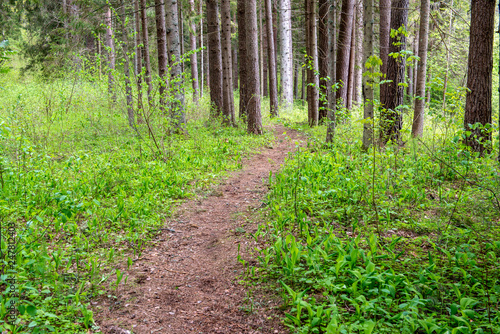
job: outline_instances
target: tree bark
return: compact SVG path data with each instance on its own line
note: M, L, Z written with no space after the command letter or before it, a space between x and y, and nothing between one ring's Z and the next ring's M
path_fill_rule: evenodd
M352 103L354 94L355 76L356 51L356 30L357 10L355 5L354 12L353 10L351 43L349 60L349 64L348 85L347 94L346 109L351 111L352 107Z
M191 19L190 24L190 46L192 53L190 57L191 67L192 84L193 92L193 101L198 104L199 95L198 90L199 92L198 69L198 55L194 52L197 48L196 31L196 25L193 19ZM192 17L196 16L195 4L194 0L189 0L191 15ZM161 0L155 0L158 1L163 1Z
M363 25L364 19L363 4L361 0L357 7L357 16L355 27L356 33L356 37L355 68L353 100L357 105L361 105L362 101L362 84L363 76L362 78L363 68Z
M105 19L106 19L106 40L108 51L108 91L112 98L113 102L116 102L116 94L114 86L114 77L113 72L115 69L115 50L113 37L112 22L112 13L111 8L112 7L108 6Z
M152 90L151 69L150 57L149 50L149 43L148 28L146 12L147 5L145 0L141 0L141 11L142 33L142 39L144 47L143 48L143 54L145 65L145 80L148 87L147 91L148 99L149 106L151 107L152 103L153 103L151 94Z
M380 0L380 24L379 28L380 48L380 58L382 62L380 69L380 71L383 75L382 80L385 80L387 76L387 65L388 61L390 33L391 19L391 0ZM382 84L380 87L380 96L379 100L382 101L383 97L386 93L387 88L387 84Z
M232 47L232 72L233 90L238 90L238 82L239 84L238 77L238 51L237 40L233 40L231 41ZM237 22L236 15L236 10L233 14L232 21L232 33L233 37L237 33L236 26Z
M129 126L134 129L135 125L134 113L133 104L132 90L130 78L130 60L128 54L128 37L127 30L125 24L125 7L124 0L120 0L121 14L121 18L120 18L122 34L122 39L123 43L122 45L124 56L125 64L124 62L125 85L125 93L126 97L127 111Z
M219 19L218 0L206 0L207 24L209 55L208 59L209 65L209 84L212 107L212 111L211 115L214 117L219 117L223 109L222 68L221 46L219 27ZM208 73L207 75L207 81L208 79Z
M141 112L143 112L142 85L142 67L143 65L142 48L143 50L141 34L140 21L139 0L134 0L134 10L136 37L136 70L135 68L136 74L137 88L138 92L137 97L137 108L139 112L138 115L137 120L138 124L143 122Z
M200 88L200 97L203 97L204 87L204 76L205 67L204 69L205 64L204 57L204 43L203 22L203 1L200 0L199 3L200 28L200 45L201 49L200 56L200 70L201 72L199 84Z
M351 48L352 28L355 0L343 0L339 30L338 42L337 61L337 81L339 85L337 92L337 100L341 99L342 106L347 106L348 91L349 69L350 50Z
M318 92L319 81L316 72L318 69L318 63L316 21L316 11L315 0L305 0L306 28L306 52L308 57L307 76L307 90L308 112L308 122L311 127L316 126L318 123L319 114L318 110L319 102L319 90Z
M245 118L247 115L247 108L249 100L247 96L247 77L248 79L247 70L247 60L246 37L246 32L247 30L245 18L245 0L238 0L237 5L238 34L239 63L240 90L239 113L239 118Z
M398 108L404 103L404 86L400 85L405 81L405 57L400 55L396 58L389 56L387 70L387 79L391 81L387 85L387 89L385 94L382 98L381 102L384 109L381 115L381 143L385 144L390 140L395 143L400 144L401 140L401 132L403 122L402 113ZM409 0L393 0L392 4L391 19L391 29L397 30L403 26L407 27L409 4ZM400 34L390 40L390 44L389 53L400 54L406 47L406 38L404 34Z
M268 81L269 76L268 73L268 59L267 55L268 51L267 47L268 43L267 38L267 34L266 29L263 29L262 44L261 48L262 60L262 78L261 83L263 88L263 92L262 96L264 97L268 97L269 96Z
M178 0L164 0L165 3L167 36L168 44L168 55L171 62L170 64L171 70L171 81L176 83L174 90L174 100L171 105L172 110L171 112L174 128L177 133L181 133L186 131L185 126L186 120L184 110L184 100L183 79L182 75L180 41L178 21L177 12L178 14Z
M165 110L165 102L167 82L167 70L168 64L166 35L165 16L165 10L163 0L155 0L155 11L156 25L158 56L158 65L159 75L161 79L159 90L160 109L164 114Z
M364 110L363 141L363 149L367 150L373 143L373 126L372 122L374 117L374 86L373 88L374 81L372 76L368 75L363 75L363 88ZM373 54L374 26L374 11L373 0L364 0L364 29L363 52L363 64L367 63ZM374 68L367 69L364 65L363 68L369 74L373 74Z
M495 5L496 1L490 0L472 0L471 11L470 42L469 47L467 90L464 123L465 131L471 131L470 135L466 136L465 143L474 151L482 154L491 152L492 146L491 142L492 138L492 83L493 61L493 49L495 13ZM479 122L482 126L474 126Z
M328 29L330 38L329 43L330 73L329 72L330 80L329 86L332 87L337 81L337 11L337 0L330 0L330 10L328 16ZM333 88L329 90L328 103L329 101L327 117L328 119L326 141L328 143L332 142L335 134L336 122L336 109L337 105L336 92Z
M329 57L329 40L330 38L328 28L328 19L329 5L328 0L319 0L318 38L318 59L319 73L320 94L322 97L319 102L319 123L327 117L328 106L329 82L327 78L329 75L330 66Z
M271 0L265 0L266 14L266 22L267 44L269 72L269 84L270 106L270 111L271 117L278 117L278 99L276 70L276 66L275 59L276 61L274 37L272 13Z
M293 106L293 59L292 36L292 31L291 16L292 12L290 0L279 0L279 34L280 48L281 62L280 66L281 84L281 94L283 106L286 108Z
M429 26L430 4L430 0L421 0L420 18L418 56L420 59L417 69L417 75L416 92L414 112L412 128L412 137L419 137L423 135L424 121L426 88L427 66L427 58L428 38Z
M227 125L235 125L234 106L233 86L232 79L232 63L231 30L231 23L230 0L221 0L222 40L222 53L223 75L223 123Z
M259 72L258 37L257 10L257 5L256 0L245 0L245 24L247 32L246 36L247 56L247 72L248 76L247 83L247 91L249 100L248 107L248 132L254 134L262 134L263 132L261 116L261 110Z
M264 84L266 80L264 76L264 69L265 67L264 62L265 58L263 45L264 43L264 31L263 27L262 10L263 12L262 6L263 8L262 3L264 0L259 0L258 24L259 34L259 42L260 40L259 49L259 56L260 64L259 62L260 80L260 95L264 97Z
M293 89L294 99L298 99L299 80L299 70L300 66L298 62L295 62L294 74L293 81L294 82Z
M178 14L177 12L179 36L180 48L180 52L181 56L184 55L185 51L184 42L184 24L182 8L182 2L178 0L179 1L177 6ZM181 65L182 72L184 72L184 62L182 62Z

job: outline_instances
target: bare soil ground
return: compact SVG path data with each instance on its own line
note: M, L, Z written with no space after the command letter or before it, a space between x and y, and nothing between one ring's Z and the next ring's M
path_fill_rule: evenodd
M247 293L249 289L239 282L239 277L245 270L242 264L237 261L238 249L240 244L240 256L254 264L249 253L256 245L244 232L256 231L257 223L248 223L246 217L261 206L267 191L267 181L270 171L277 172L289 152L294 151L295 144L299 137L297 133L280 125L275 127L276 141L272 147L262 148L261 152L254 155L244 161L242 170L236 172L205 198L195 198L181 205L174 219L166 223L166 227L155 246L143 253L130 269L127 286L120 286L117 299L107 298L98 302L100 308L95 319L105 334L199 333L287 333L280 320L283 315L278 309L280 305L279 299L258 289L250 302Z

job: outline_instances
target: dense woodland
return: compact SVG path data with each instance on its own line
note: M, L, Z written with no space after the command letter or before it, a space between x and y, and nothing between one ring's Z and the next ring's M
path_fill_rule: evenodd
M241 333L500 333L500 272L499 63L500 3L488 0L6 0L0 2L0 220L1 224L0 331L5 333L154 333L157 327L118 324L123 332L106 328L103 310L107 304L126 305L125 291L133 291L138 284L133 271L142 255L157 244L162 231L168 230L180 203L216 195L214 189L237 171L252 173L245 164L256 153L279 145L278 134L299 136L279 170L255 181L266 183L268 190L260 202L232 232L254 245L233 259L241 269L233 276L248 293L237 311L254 317L265 310L279 323L278 327L254 327L249 322ZM268 309L252 295L280 300L280 306ZM221 333L238 332L225 322L217 324ZM200 322L197 332L218 332Z

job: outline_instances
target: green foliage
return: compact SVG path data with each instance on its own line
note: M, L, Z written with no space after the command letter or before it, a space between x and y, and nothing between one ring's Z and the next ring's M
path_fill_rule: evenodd
M68 73L67 80L39 81L26 77L20 82L13 71L0 79L0 83L8 93L0 96L0 219L2 223L15 222L17 226L17 263L15 268L16 288L21 298L16 302L19 312L18 321L10 330L25 333L86 333L94 324L89 299L108 295L113 296L127 280L126 270L156 236L177 203L207 189L228 171L241 168L241 160L244 155L269 141L269 136L247 136L244 127L224 128L213 122L206 124L209 102L208 94L196 105L186 100L186 110L189 121L186 135L168 135L168 119L153 108L147 110L149 123L138 124L135 130L128 126L123 104L110 102L106 83L89 74L76 71ZM4 322L10 293L6 286L7 275L1 275L0 332L11 327ZM6 230L2 228L3 264L6 260ZM156 138L161 155L153 144L152 134ZM120 270L116 270L117 263L123 263Z
M271 220L253 236L262 244L259 253L260 267L256 269L263 280L278 282L287 309L286 324L297 333L494 333L500 332L500 261L498 189L500 185L496 163L491 159L479 159L464 148L460 142L465 134L457 134L452 140L449 133L426 138L424 142L410 141L402 148L391 146L365 154L359 147L361 143L352 140L361 129L340 126L334 146L327 149L322 148L323 129L313 130L308 149L299 151L271 181L272 187L268 200Z

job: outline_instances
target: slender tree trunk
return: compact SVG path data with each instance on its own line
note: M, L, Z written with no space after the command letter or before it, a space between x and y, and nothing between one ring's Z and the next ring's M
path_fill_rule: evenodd
M233 90L238 90L238 50L237 41L232 39L232 70ZM236 15L237 15L236 10L233 14L232 21L233 22L232 27L232 35L236 35L237 32L236 27L237 22Z
M298 99L299 80L299 70L300 66L298 62L295 62L294 75L293 79L294 83L293 90L295 100L296 99Z
M373 68L367 69L363 66L364 69L367 73L363 77L364 114L363 137L363 147L366 151L373 143L373 126L372 122L374 117L374 88L373 86L374 82L373 77L368 74L373 74ZM364 23L363 60L363 64L367 63L369 59L373 54L374 26L374 7L373 0L364 0Z
M347 106L349 71L349 64L352 34L353 25L352 27L353 20L355 0L343 0L339 30L337 58L337 80L340 86L337 91L337 99L341 99L343 106Z
M259 62L260 78L260 95L264 97L264 84L265 80L264 75L264 67L265 69L264 60L264 50L263 46L264 42L264 34L262 14L263 10L263 5L262 4L264 0L259 0L259 10L258 14L259 26L259 38L260 42L259 47L259 56L260 64Z
M289 108L293 106L293 80L292 76L293 70L293 59L292 36L292 29L291 18L292 12L290 0L279 0L279 34L280 48L281 62L280 66L281 84L281 92L282 102L285 108Z
M464 121L464 129L472 133L465 138L465 143L474 151L482 154L491 152L492 146L491 142L492 138L491 125L492 127L492 83L493 61L493 48L495 13L495 7L496 1L488 0L472 0L471 11L470 42L469 47L468 70L466 103ZM474 126L479 122L483 127ZM489 125L489 128L484 126Z
M125 82L125 91L127 107L127 112L129 125L131 128L135 128L134 112L133 105L132 89L131 85L130 76L130 60L128 54L128 37L127 30L125 24L125 7L124 0L120 0L121 14L121 19L120 17L123 44L122 44L125 62L124 66Z
M210 93L212 106L212 116L219 117L223 109L222 69L222 64L221 47L219 27L219 19L218 0L206 0L207 24L209 55L208 59L209 65L209 70L207 74L207 81L209 80Z
M109 5L106 14L106 40L108 51L108 91L112 98L113 102L116 102L116 94L114 86L114 77L113 72L115 69L115 50L113 37L112 24L112 13L111 8Z
M151 94L152 90L151 71L151 67L149 49L149 41L148 30L147 17L146 12L147 4L146 0L141 0L141 11L142 33L142 38L144 47L143 48L143 53L145 65L145 80L148 87L147 91L149 106L151 107L153 102Z
M381 102L385 108L381 115L381 143L385 144L390 140L395 143L401 143L401 136L400 132L402 128L402 112L398 109L404 102L404 86L400 85L405 81L405 57L401 55L396 58L389 56L387 70L387 79L391 81L387 85L387 91ZM409 0L393 0L392 4L391 19L391 29L396 30L403 26L407 26L409 6ZM390 43L389 53L396 54L400 54L406 47L406 36L401 34L393 38L391 36Z
M234 108L234 104L232 76L232 62L231 39L231 23L230 0L221 0L222 37L222 52L223 74L223 123L227 125L235 125Z
M453 24L454 12L450 11L449 27L449 31L446 44L447 44L446 51L447 49L446 56L446 69L443 87L443 100L442 102L443 116L446 116L446 95L448 84L448 80L450 61L450 40L452 32ZM453 4L454 2L455 1L451 0L450 7L451 8L453 8Z
M301 77L302 81L301 88L301 95L302 105L306 104L305 103L306 97L306 71L304 66L302 69L302 73Z
M194 52L197 48L196 33L196 26L195 22L191 18L190 25L190 46L192 53L190 57L191 67L192 84L193 92L193 101L198 104L199 95L198 90L199 92L198 69L198 55ZM191 15L193 18L196 14L195 4L194 0L189 0ZM161 0L155 0L158 1L163 1Z
M352 110L352 103L354 94L355 76L356 49L356 31L355 26L356 28L357 12L356 6L353 15L351 42L349 61L348 87L347 92L347 97L346 106L347 110Z
M423 136L425 107L426 86L427 68L427 58L428 38L429 26L430 4L430 0L421 0L420 18L418 56L420 59L417 70L416 96L415 101L414 114L412 128L412 136L415 137Z
M184 42L184 22L182 8L182 2L178 0L177 6L178 14L177 12L179 34L180 48L180 52L181 56L184 55L185 51ZM184 72L184 62L182 62L181 65L182 72Z
M165 20L165 9L164 5L163 0L155 0L155 9L156 27L158 55L158 69L161 80L159 91L160 110L164 113L165 111L165 102L167 82L167 69L168 65L167 52L166 31Z
M271 117L278 117L278 99L276 69L276 64L275 47L274 38L272 13L271 0L265 0L266 13L267 43L268 56L269 72L269 79L270 111Z
M318 31L318 62L320 75L319 85L320 83L320 94L323 98L319 102L319 120L320 122L327 117L328 105L329 83L327 79L329 75L330 66L329 57L329 40L330 38L328 28L328 19L329 5L328 0L319 0L319 8Z
M316 8L314 0L305 0L306 22L306 51L308 58L309 65L307 67L307 89L308 111L308 121L310 126L316 126L318 123L319 114L318 110L319 102L319 93L318 89L319 83L318 77L316 73L318 66L317 39L316 24Z
M239 64L240 90L239 113L240 118L246 118L247 114L247 108L249 100L247 96L247 80L248 76L247 71L247 59L246 38L246 34L247 30L245 18L245 0L238 0L237 5L238 33Z
M364 20L363 5L361 0L357 7L357 17L355 26L356 34L356 46L355 67L354 86L353 99L355 103L359 106L362 102L362 83L363 77L362 78L363 69L363 24Z
M200 45L201 49L200 56L200 70L201 72L199 84L200 88L200 97L203 97L204 87L204 65L205 67L204 60L204 43L203 22L203 1L200 0L199 3L200 28Z
M261 107L259 87L260 86L259 77L258 37L257 10L257 0L245 0L245 23L246 29L247 63L247 72L248 76L247 83L247 92L249 100L248 107L248 132L255 134L262 134L263 132L261 116Z
M380 57L382 64L380 70L383 76L382 79L384 81L387 76L387 65L388 61L390 33L391 19L391 0L380 0L380 24L379 28L380 48ZM380 96L379 100L382 101L384 94L386 96L387 84L382 84L380 87Z
M263 74L262 78L261 83L263 87L263 97L268 97L269 95L268 86L269 88L268 81L269 76L268 73L268 60L267 56L268 50L267 45L268 45L266 29L263 29L262 45L261 50L262 48L262 70Z
M142 115L144 110L143 106L142 91L142 71L143 61L142 52L143 48L142 43L140 21L139 0L134 0L134 10L136 37L136 70L135 68L136 73L137 89L138 90L137 97L137 104L138 114L137 121L139 124L143 122Z
M171 81L176 83L174 90L174 100L172 104L172 112L171 112L174 125L176 132L181 133L186 131L185 126L186 120L184 110L184 96L182 70L180 59L181 59L180 41L179 30L177 12L178 14L178 0L164 0L165 4L167 33L168 47L168 56L171 61L170 65L171 69Z
M330 39L329 44L330 71L329 75L331 79L329 85L330 87L337 82L337 8L337 0L329 0L330 8L328 16L328 28ZM336 109L337 105L336 92L334 89L330 89L328 99L329 103L327 116L328 118L326 141L328 143L332 142L335 134L336 122Z

